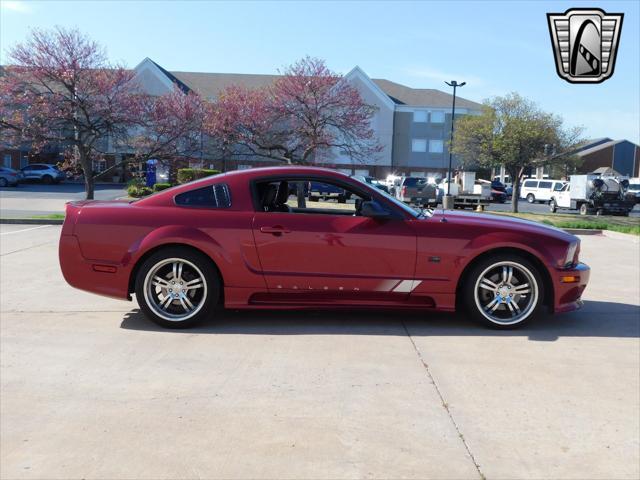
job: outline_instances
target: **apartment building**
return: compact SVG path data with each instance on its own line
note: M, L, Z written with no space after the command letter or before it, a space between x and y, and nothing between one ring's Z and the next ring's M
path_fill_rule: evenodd
M317 160L325 165L349 173L372 175L381 178L391 173L399 173L426 176L443 177L448 165L448 151L447 147L451 126L452 95L436 89L416 89L384 79L372 79L360 68L356 66L344 77L357 88L365 102L376 106L378 110L371 122L371 126L383 148L380 153L364 162L355 162L336 152ZM194 91L205 98L214 99L226 88L232 85L240 85L250 88L257 88L271 84L278 76L272 75L189 72L169 71L147 57L135 68L138 80L148 93L158 95L168 92L177 84L183 91ZM264 159L246 160L231 160L223 166L213 161L212 167L231 169L278 164ZM481 104L457 96L456 103L456 115L477 114L481 112Z

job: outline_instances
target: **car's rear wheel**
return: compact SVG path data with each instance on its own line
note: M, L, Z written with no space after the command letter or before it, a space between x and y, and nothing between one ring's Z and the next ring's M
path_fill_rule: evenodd
M466 307L473 318L493 328L502 329L516 328L531 320L541 309L544 297L544 287L541 276L537 269L530 261L517 255L508 254L488 257L478 262L472 269L466 278L463 295Z
M220 282L217 272L211 262L206 256L190 249L178 247L170 247L154 253L140 266L136 279L135 291L138 302L145 315L157 324L167 328L187 328L208 317L217 305L220 293Z
M526 196L526 201L527 199L528 203L535 203L535 196L531 193Z
M53 181L53 177L49 175L44 175L41 180L45 184L51 184Z

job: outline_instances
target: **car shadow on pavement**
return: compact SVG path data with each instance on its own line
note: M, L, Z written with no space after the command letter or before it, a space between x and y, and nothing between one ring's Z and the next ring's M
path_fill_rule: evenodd
M221 311L215 318L203 324L187 329L165 329L148 320L138 308L126 313L120 327L124 329L171 333L274 335L407 335L407 331L413 336L503 336L526 337L535 341L554 341L561 337L607 337L640 338L640 306L610 302L585 301L585 306L579 311L556 315L544 315L520 329L500 331L490 329L471 321L462 314L452 314L433 312L362 310L323 310L287 311L259 310L243 311L235 310Z

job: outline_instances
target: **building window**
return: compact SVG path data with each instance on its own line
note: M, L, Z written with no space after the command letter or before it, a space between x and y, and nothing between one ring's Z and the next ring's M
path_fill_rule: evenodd
M4 155L4 159L3 161L4 167L11 168L12 164L12 158L11 154L6 154Z
M441 140L429 140L429 152L434 153L442 153L443 151L443 141Z
M106 169L106 160L93 160L93 165L92 167L94 172L99 173L104 172Z
M440 111L433 111L435 112L431 112L431 123L444 123L445 117L444 112Z
M244 170L251 169L251 165L238 165L237 168L237 170Z
M414 111L413 114L413 122L416 123L426 123L427 121L427 111L422 111L418 110L420 111Z
M29 164L29 160L27 155L23 155L20 159L20 168L22 168L28 165Z
M412 151L415 152L426 152L427 141L424 139L413 139L412 142Z

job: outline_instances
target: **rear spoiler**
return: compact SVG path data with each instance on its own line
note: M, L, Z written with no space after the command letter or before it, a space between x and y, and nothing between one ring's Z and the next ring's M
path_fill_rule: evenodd
M81 212L82 207L87 204L91 202L91 200L84 200L78 201L67 202L65 208L65 217L63 225L61 235L71 235L74 233L75 225L78 219Z

